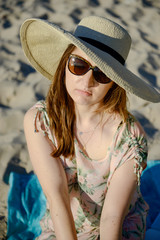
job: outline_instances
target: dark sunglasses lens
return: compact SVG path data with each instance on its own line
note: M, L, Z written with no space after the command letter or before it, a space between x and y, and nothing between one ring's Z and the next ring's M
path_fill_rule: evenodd
M73 56L71 56L69 60L68 67L71 73L75 74L76 75L81 75L85 74L88 70L89 69L89 65L81 59Z
M96 81L103 84L106 84L112 81L97 67L95 67L93 73L93 75Z

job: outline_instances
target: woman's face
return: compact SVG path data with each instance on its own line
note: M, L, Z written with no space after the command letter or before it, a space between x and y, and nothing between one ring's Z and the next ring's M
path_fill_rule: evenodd
M94 78L92 72L94 71L90 70L85 74L80 76L72 74L69 70L68 67L68 60L67 62L65 72L65 78L66 88L68 93L73 100L75 104L82 105L92 105L101 103L106 94L109 90L112 87L113 83L112 81L107 84L103 84L96 82ZM93 66L95 66L94 62L84 53L78 48L75 48L72 53L76 55L81 57L86 60Z

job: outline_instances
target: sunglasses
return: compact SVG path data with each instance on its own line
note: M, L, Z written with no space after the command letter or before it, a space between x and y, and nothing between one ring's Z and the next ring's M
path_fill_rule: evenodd
M68 68L71 73L78 76L84 75L91 69L93 72L93 76L95 80L99 83L103 84L107 84L111 82L111 80L97 67L96 66L94 67L87 61L81 57L76 55L73 55L71 54L68 61Z

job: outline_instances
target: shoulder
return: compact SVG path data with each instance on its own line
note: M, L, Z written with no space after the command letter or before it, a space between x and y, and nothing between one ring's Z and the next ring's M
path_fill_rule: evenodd
M36 115L37 111L42 111L43 109L46 110L45 102L44 101L40 101L38 102L34 105L28 110L27 111L24 116L24 121L25 125L28 125L35 117L35 113Z
M129 114L127 119L126 122L122 123L119 128L118 136L117 136L114 148L116 150L121 150L121 152L125 153L125 152L127 153L131 151L135 153L137 156L138 152L139 154L143 152L144 154L144 156L142 157L146 158L148 150L147 142L147 138L145 132L143 128L139 122L133 115Z
M33 122L36 114L37 112L38 111L34 108L31 108L25 113L24 118L24 129L28 129L28 127L31 128L35 127L34 126Z
M37 113L37 110L42 112L43 111L47 112L46 111L46 105L45 101L41 100L43 101L39 101L30 108L25 114L25 119L29 117L29 118L35 113Z
M45 101L39 101L25 113L24 120L24 129L29 129L33 130L34 128L34 132L39 132L39 130L43 131L45 133L49 128L49 118L47 113Z
M133 115L129 113L128 117L125 123L123 123L122 130L123 134L129 137L140 137L140 136L145 138L146 140L146 134L143 128L140 123Z

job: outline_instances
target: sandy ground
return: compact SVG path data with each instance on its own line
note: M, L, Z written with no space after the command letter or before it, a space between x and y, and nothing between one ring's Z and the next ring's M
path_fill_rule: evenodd
M77 23L84 17L90 15L95 15L107 17L119 23L127 29L131 35L133 40L131 50L127 62L127 67L135 73L155 87L160 90L160 45L159 41L160 37L160 0L82 0L78 1L74 0L0 0L0 239L4 239L6 235L7 207L7 196L9 188L8 182L9 172L14 171L23 173L32 171L32 167L30 163L23 131L23 119L25 111L39 99L44 99L49 85L49 81L45 79L30 66L25 57L21 48L19 36L19 30L20 26L25 19L35 17L48 20L57 24L72 32ZM148 159L153 160L160 159L160 104L154 104L140 99L132 95L129 95L129 109L137 116L144 128L148 136L149 144L149 154Z

